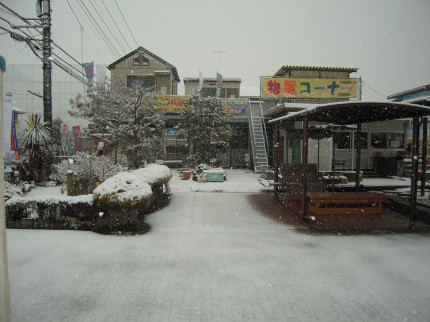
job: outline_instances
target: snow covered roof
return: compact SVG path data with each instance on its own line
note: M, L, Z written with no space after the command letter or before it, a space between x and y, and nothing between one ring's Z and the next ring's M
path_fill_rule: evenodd
M323 104L312 107L296 112L291 112L286 115L269 121L269 123L274 123L282 121L300 121L306 116L309 121L316 121L343 125L350 124L356 124L415 117L430 115L430 108L425 106L407 103L389 102L391 101L379 102L349 101L344 102Z
M274 76L281 76L285 75L288 71L296 70L311 71L326 71L345 72L351 73L353 72L357 72L358 70L357 68L337 67L306 66L296 66L284 65L276 72Z

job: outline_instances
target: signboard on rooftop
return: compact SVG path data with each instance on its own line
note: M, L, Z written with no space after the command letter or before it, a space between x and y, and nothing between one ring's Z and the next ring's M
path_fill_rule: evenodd
M359 79L355 78L293 78L271 77L261 77L261 94L263 98L272 98L276 99L281 98L326 98L335 99L356 98L358 97Z

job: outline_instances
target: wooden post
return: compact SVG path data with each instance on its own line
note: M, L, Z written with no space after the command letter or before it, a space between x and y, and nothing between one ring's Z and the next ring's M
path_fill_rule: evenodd
M360 179L361 159L361 146L360 142L361 132L361 124L357 124L357 139L356 164L355 183L355 188L358 192L360 185Z
M417 189L418 167L418 154L419 126L419 121L418 117L413 117L413 138L411 150L412 160L411 188L410 207L410 213L409 220L414 223L415 220L416 211Z
M301 177L302 181L301 202L301 214L302 218L306 217L307 215L307 172L308 166L307 168L308 158L308 118L304 116L303 122L302 147L302 162Z
M70 169L67 173L67 196L72 196L74 195L73 190L73 173Z
M422 125L423 129L422 133L422 137L421 168L421 180L420 191L420 195L423 196L425 195L426 172L427 154L427 136L428 122L426 117L425 116L422 120Z
M279 165L279 145L278 141L279 139L279 135L278 130L279 132L279 126L277 125L275 126L274 137L274 176L274 195L275 199L278 199L278 191L279 173L278 169Z

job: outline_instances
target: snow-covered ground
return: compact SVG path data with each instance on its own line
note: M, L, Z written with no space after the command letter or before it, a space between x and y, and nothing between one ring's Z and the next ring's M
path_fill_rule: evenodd
M170 187L172 192L249 192L258 192L265 189L258 181L261 175L242 169L225 169L227 180L223 182L213 182L199 183L191 179L187 180L182 180L179 170L173 168L171 170L172 174L172 178L170 182ZM61 196L61 186L55 187L35 187L25 196L37 196L42 195L57 196Z
M107 236L91 232L7 229L12 315L12 321L26 322L43 321L70 322L151 321L235 321L411 321L426 322L430 320L430 255L430 239L428 234L375 234L371 235L315 234L275 221L264 215L250 200L255 193L233 193L233 190L260 190L259 184L254 185L258 176L241 170L227 170L227 182L206 184L181 180L174 176L171 199L168 206L150 215L147 220L152 229L146 235L126 236ZM232 193L205 192L200 194L192 191L196 187L214 188Z
M227 181L221 182L208 182L200 183L191 179L187 180L182 180L179 170L172 169L173 176L170 184L172 192L223 192L259 192L265 188L259 183L260 174L255 174L251 171L242 169L225 169Z

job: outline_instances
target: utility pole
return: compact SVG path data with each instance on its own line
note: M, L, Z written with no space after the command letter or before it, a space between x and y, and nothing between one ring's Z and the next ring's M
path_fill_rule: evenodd
M42 7L37 8L40 12L42 20L43 28L43 100L44 122L48 122L49 130L52 137L52 62L51 31L51 6L50 4L51 0L39 0L37 5Z

